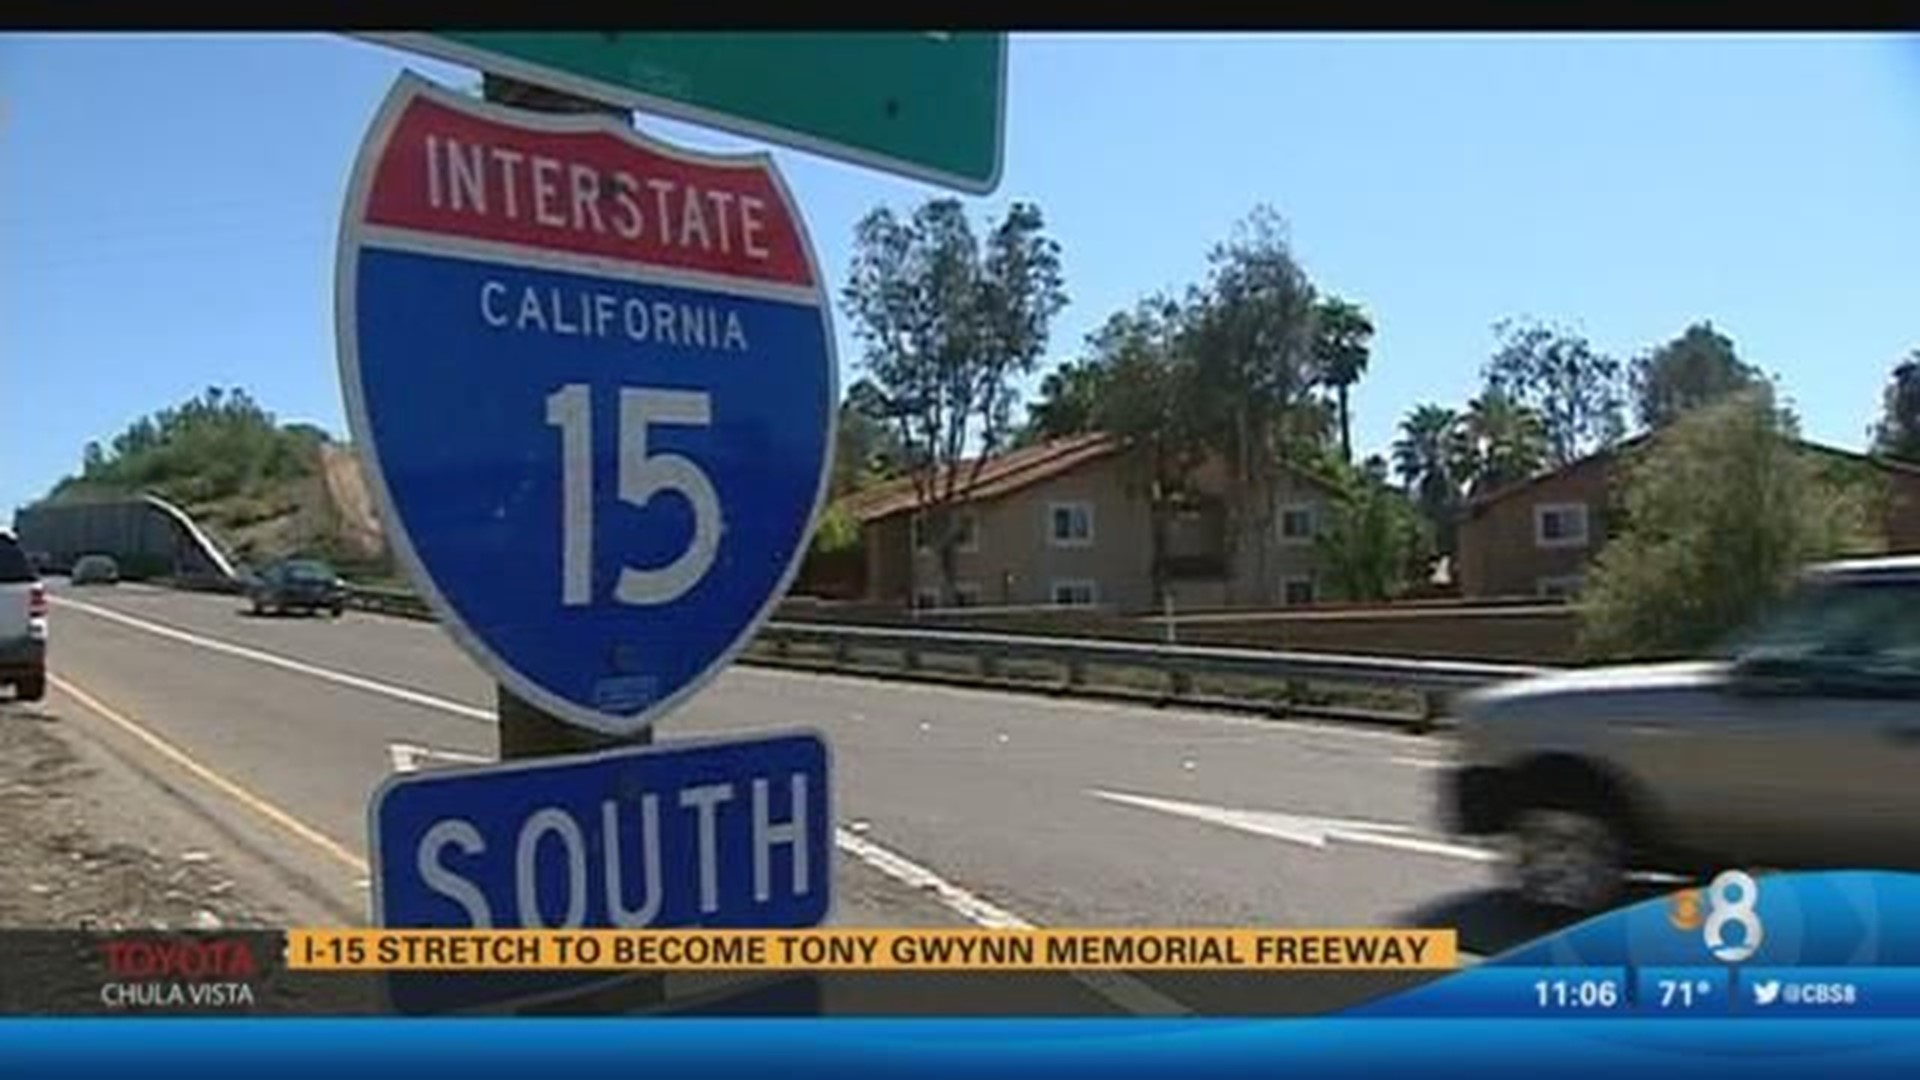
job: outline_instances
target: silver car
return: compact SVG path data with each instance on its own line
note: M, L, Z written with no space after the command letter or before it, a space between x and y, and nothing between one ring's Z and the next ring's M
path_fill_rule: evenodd
M1514 886L1534 902L1588 912L1614 904L1630 869L1702 874L1721 867L1920 868L1920 556L1827 563L1811 569L1786 603L1710 660L1585 669L1538 677L1475 692L1462 699L1456 767L1446 775L1443 803L1454 832L1507 837Z
M81 557L74 564L69 576L70 584L75 585L117 584L120 578L119 564L113 557L103 554L89 554Z
M11 532L0 529L0 685L11 685L19 701L38 701L44 697L46 689L46 659L48 644L48 597L45 586Z

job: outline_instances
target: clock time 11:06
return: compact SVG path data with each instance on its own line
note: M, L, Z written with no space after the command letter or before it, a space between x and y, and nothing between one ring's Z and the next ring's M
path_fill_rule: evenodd
M1542 1009L1570 1009L1613 1008L1620 1002L1620 988L1617 983L1605 980L1543 980L1533 983L1537 1006Z

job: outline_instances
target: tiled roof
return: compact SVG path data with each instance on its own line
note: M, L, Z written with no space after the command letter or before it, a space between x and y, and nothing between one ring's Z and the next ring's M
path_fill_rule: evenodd
M1510 482L1492 490L1467 499L1467 507L1475 513L1491 504L1505 500L1536 484L1599 461L1629 453L1643 445L1651 436L1647 433L1642 433L1559 467L1542 470L1522 479Z
M1012 451L986 460L968 496L968 501L983 501L1001 498L1122 452L1127 446L1119 436L1098 432L1062 438ZM920 502L912 479L904 476L843 497L837 505L864 524L914 510ZM1280 462L1280 467L1300 480L1327 491L1337 491L1337 483L1317 471L1292 462ZM973 463L971 459L961 464L962 480Z
M1601 450L1556 469L1545 470L1468 500L1468 507L1476 513L1494 503L1505 500L1538 483L1600 460L1634 451L1651 439L1653 433L1641 433L1610 448ZM1920 476L1920 466L1879 455L1862 453L1798 438L1797 443L1802 450L1861 462L1886 471L1905 475Z
M1091 433L1058 439L1014 450L985 460L968 494L969 501L989 500L1005 496L1111 456L1123 450L1121 439L1105 433ZM919 503L913 477L902 477L844 497L840 505L864 524L914 510ZM971 458L958 464L962 484L974 463ZM934 477L936 486L946 483L945 471Z

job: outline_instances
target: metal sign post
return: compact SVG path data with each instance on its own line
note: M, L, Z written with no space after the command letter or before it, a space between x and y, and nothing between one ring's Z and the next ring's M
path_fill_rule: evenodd
M653 741L650 729L620 739L572 725L519 699L504 685L497 685L498 755L502 761L535 758L628 745L645 745ZM483 99L521 109L567 115L606 113L622 123L631 123L630 111L487 73L483 77ZM548 1005L526 1007L525 1012L560 1011L603 1013L656 1006L665 996L664 978L636 978L562 997Z
M594 750L620 745L642 745L652 742L650 729L622 738L610 737L572 725L519 699L505 685L496 686L500 759L510 760ZM605 113L623 123L631 123L631 112L618 106L593 101L490 73L482 75L484 100L531 111L573 115Z

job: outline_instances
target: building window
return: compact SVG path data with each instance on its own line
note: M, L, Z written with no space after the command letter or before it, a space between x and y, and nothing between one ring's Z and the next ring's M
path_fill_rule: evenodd
M977 583L971 582L956 582L954 586L955 605L959 607L979 607L981 596L981 591Z
M929 587L921 587L914 592L914 607L919 610L928 610L937 608L939 604L939 593L937 589Z
M1052 603L1061 606L1092 606L1098 602L1097 587L1095 581L1080 579L1056 579L1051 582L1050 592Z
M1547 548L1582 547L1587 546L1589 534L1588 507L1583 503L1540 504L1534 508L1536 543L1538 547Z
M1583 574L1541 577L1536 583L1537 593L1540 597L1550 599L1570 599L1578 595L1584 584Z
M1312 542L1316 532L1317 518L1316 507L1310 503L1290 503L1281 505L1279 515L1279 531L1282 542L1289 544L1303 544Z
M1094 539L1094 516L1092 504L1087 502L1056 502L1048 504L1048 534L1050 547L1091 547Z
M1316 602L1316 592L1314 580L1306 575L1283 578L1283 603L1287 606L1302 606L1311 605Z

